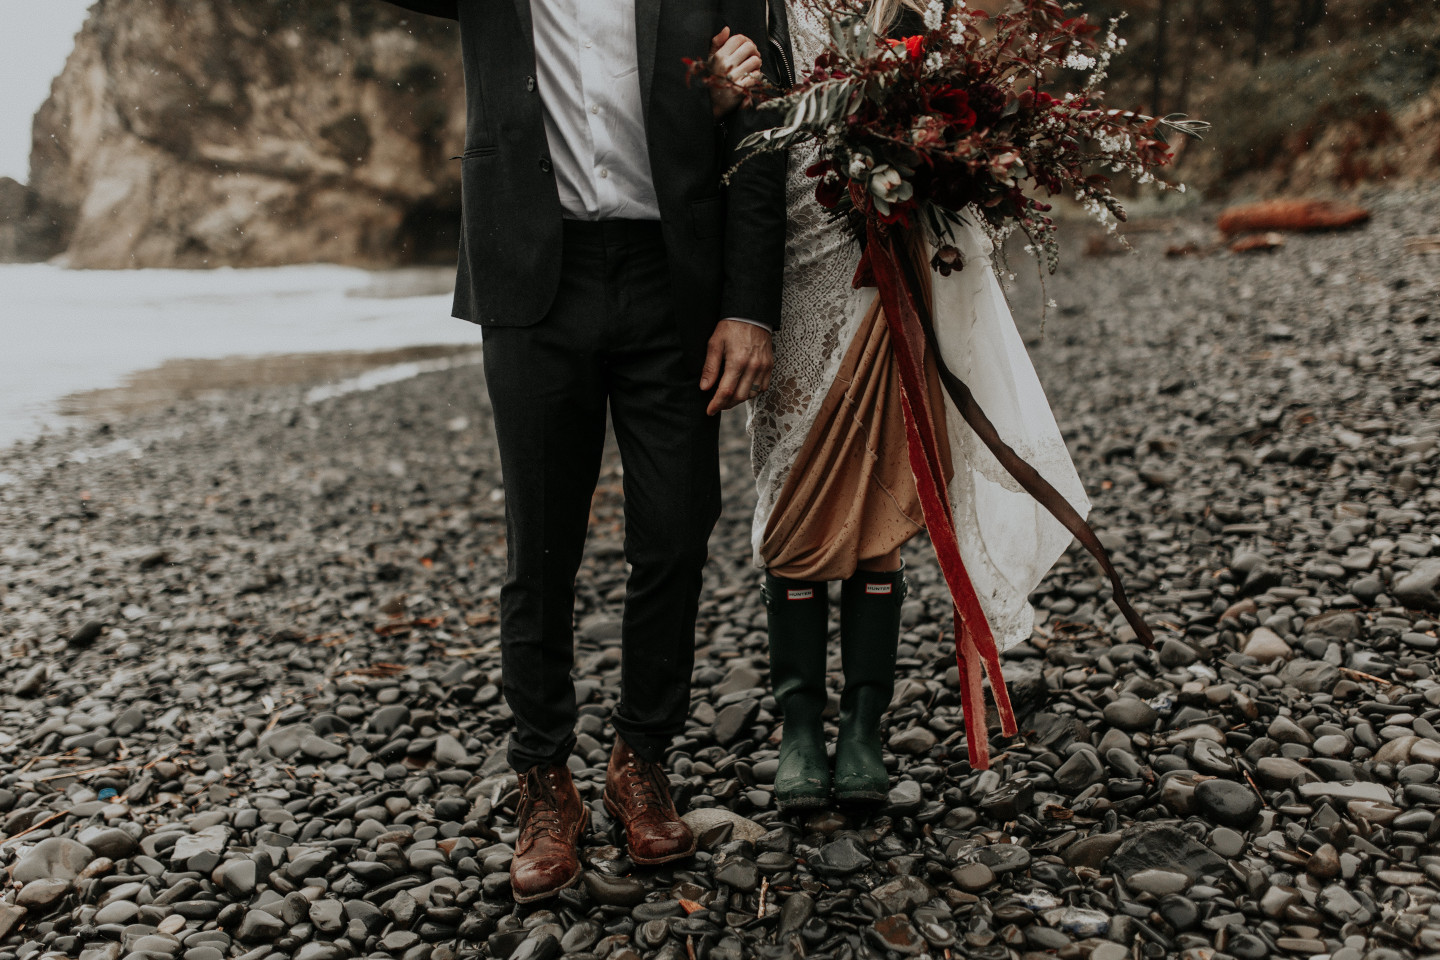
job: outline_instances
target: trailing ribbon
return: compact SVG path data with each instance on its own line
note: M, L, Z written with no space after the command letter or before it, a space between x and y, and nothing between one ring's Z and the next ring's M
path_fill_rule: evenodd
M983 689L984 675L989 676L1003 735L1014 736L1018 729L1007 691L995 638L961 556L926 381L925 350L933 356L943 386L963 418L1010 475L1085 546L1109 577L1115 601L1140 640L1153 647L1153 634L1129 601L1115 567L1091 527L1049 482L1005 443L966 385L948 369L940 352L923 282L909 250L897 245L895 232L881 230L873 221L866 224L866 248L854 283L858 286L874 284L878 288L898 368L909 456L926 525L954 603L956 651L970 764L977 769L989 768L989 749Z

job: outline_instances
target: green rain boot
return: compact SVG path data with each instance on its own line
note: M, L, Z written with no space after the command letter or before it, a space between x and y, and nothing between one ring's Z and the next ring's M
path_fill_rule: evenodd
M825 583L793 580L766 574L763 594L767 610L771 680L774 696L784 715L783 734L775 783L776 797L781 811L825 807L830 801L831 781L821 717L828 700L825 686L826 646L828 638L828 597Z
M835 762L835 793L837 801L855 803L881 803L888 797L890 777L882 760L880 722L893 696L901 607L908 588L902 570L887 573L860 571L843 583L841 606L841 642L844 679Z

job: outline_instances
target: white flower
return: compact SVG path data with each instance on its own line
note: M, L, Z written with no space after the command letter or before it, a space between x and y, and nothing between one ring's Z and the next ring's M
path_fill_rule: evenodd
M939 29L942 24L944 17L944 6L942 0L930 0L924 15L924 22L927 29L933 31Z
M867 156L857 154L852 156L850 163L848 172L851 179L859 179L865 176L873 164L873 161Z
M1095 66L1097 62L1095 58L1077 52L1073 52L1064 60L1064 65L1068 68L1084 71L1090 70Z
M872 193L881 200L887 203L905 202L913 196L913 186L905 181L899 171L888 165L880 165L872 171L869 186Z

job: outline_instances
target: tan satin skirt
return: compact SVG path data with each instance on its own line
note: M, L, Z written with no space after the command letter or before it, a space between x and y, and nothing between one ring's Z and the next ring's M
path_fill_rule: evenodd
M858 328L810 432L789 473L764 532L760 551L770 573L787 578L815 581L849 579L863 563L887 557L924 528L923 514L911 468L900 391L900 378L894 363L890 332L877 296ZM926 360L931 408L947 480L954 476L945 423L945 395L928 350Z

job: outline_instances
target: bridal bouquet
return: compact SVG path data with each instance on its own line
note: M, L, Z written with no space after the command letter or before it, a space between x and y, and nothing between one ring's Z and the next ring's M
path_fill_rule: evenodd
M783 114L778 123L741 144L763 153L817 140L821 159L806 172L817 180L815 197L822 206L886 226L923 224L938 241L933 266L944 275L959 266L957 250L945 242L965 209L975 209L1001 236L1018 227L1052 273L1058 252L1050 205L1038 197L1070 194L1110 229L1126 217L1107 174L1122 174L1167 188L1153 173L1174 159L1167 138L1177 134L1198 135L1206 125L1177 116L1157 118L1105 106L1100 87L1112 56L1124 47L1113 26L1105 32L1082 16L1069 16L1060 0L1020 0L1013 11L991 18L957 0L953 6L931 0L924 17L925 33L890 41L877 36L859 0L825 0L823 6L831 27L832 43L790 91L752 91L749 97L763 110ZM1051 81L1051 90L1073 75L1074 89L1053 93L1041 88Z

